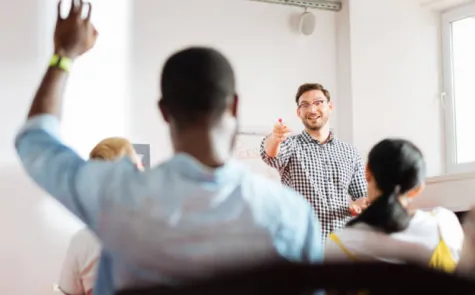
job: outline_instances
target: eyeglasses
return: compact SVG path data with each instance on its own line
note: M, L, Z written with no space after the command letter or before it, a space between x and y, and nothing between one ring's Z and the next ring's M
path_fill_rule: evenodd
M324 107L327 103L323 100L318 100L311 103L307 103L305 102L299 105L298 108L307 111L305 110L309 110L313 107L320 109Z

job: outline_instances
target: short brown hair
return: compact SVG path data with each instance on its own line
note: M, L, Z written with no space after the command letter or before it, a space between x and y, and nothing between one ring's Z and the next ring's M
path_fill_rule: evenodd
M299 102L299 98L305 93L309 91L315 90L319 90L323 92L323 93L327 99L328 102L330 102L330 98L331 99L329 91L324 88L323 85L316 83L307 83L300 86L297 91L296 98L295 97L296 100L297 106Z
M93 159L104 160L109 161L117 159L126 156L132 157L135 153L134 149L130 141L124 138L118 137L111 137L102 140L94 147L90 153L90 158Z

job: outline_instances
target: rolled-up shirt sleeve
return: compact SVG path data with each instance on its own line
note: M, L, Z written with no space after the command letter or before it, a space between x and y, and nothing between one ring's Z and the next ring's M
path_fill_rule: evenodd
M85 161L74 151L63 143L60 138L60 124L59 119L51 115L40 115L31 118L26 122L17 135L15 141L15 146L21 162L29 176L40 186L92 229L96 228L97 220L105 197L114 195L108 190L118 183L124 184L124 180L136 170L131 161L122 159L115 162L95 161Z
M266 153L265 148L265 141L267 137L262 140L260 147L260 155L263 161L268 165L280 171L285 168L288 164L292 155L294 150L293 145L293 139L289 138L280 144L279 151L278 155L275 157L271 157Z
M358 152L355 151L354 162L354 172L349 187L348 192L352 199L354 201L360 198L367 196L367 181L365 175L365 167L362 159Z

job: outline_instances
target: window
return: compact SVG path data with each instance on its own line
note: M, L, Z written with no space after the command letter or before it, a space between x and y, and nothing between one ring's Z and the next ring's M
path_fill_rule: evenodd
M445 97L444 104L446 112L447 160L447 169L449 173L453 173L475 171L475 3L449 11L443 15L443 47L444 69L444 83Z
M76 61L65 93L65 99L63 108L64 114L63 118L62 131L65 142L71 146L83 157L87 157L90 151L96 143L106 137L115 136L123 136L128 137L128 94L128 47L130 43L130 31L129 14L131 13L130 0L119 0L109 1L89 0L94 6L91 19L100 34L94 48ZM63 9L67 12L70 5L64 5Z

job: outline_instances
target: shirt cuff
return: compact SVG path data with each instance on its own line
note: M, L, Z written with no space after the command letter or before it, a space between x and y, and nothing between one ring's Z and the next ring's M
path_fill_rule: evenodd
M28 119L21 128L18 134L16 139L18 140L19 137L25 133L32 131L39 130L45 131L52 136L58 139L60 138L60 122L58 117L50 114L40 114L42 115L37 115Z
M266 136L261 142L259 150L260 154L261 157L264 162L268 163L275 162L277 159L277 157L271 157L266 153L265 148L265 140L266 140L268 136Z
M273 167L278 169L282 155L285 154L286 148L286 141L280 144L280 150L278 154L274 157L269 156L266 152L265 149L265 140L271 135L267 135L261 142L260 149L260 155L262 160L269 165Z

